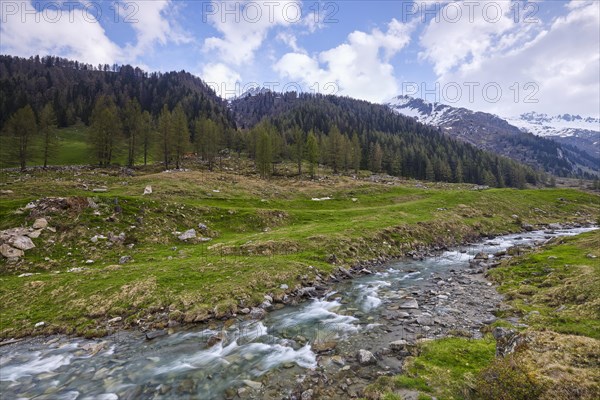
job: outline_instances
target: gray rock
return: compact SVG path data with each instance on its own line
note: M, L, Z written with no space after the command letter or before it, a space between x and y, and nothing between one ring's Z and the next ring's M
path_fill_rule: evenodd
M417 309L420 307L415 299L409 299L399 305L399 308L404 309Z
M18 249L12 247L7 244L4 244L0 245L0 253L1 255L7 258L16 258L21 257L25 254L22 250Z
M280 287L280 289L285 290L286 290L290 287L286 284L281 284Z
M126 237L125 233L122 232L118 235L114 235L111 231L108 235L108 240L113 243L122 243L125 241Z
M38 238L41 234L42 233L42 229L38 229L27 233L26 235L30 238L34 239Z
M501 327L495 327L492 333L496 341L496 357L504 357L512 353L521 345L525 342L525 338L516 331L509 329Z
M532 225L528 224L524 224L520 227L524 230L529 232L534 230L534 227Z
M15 236L17 237L13 237L8 240L8 244L18 249L25 251L30 249L35 248L35 246L30 238L26 236Z
M489 257L489 255L483 252L480 252L476 254L474 258L476 260L487 260Z
M207 231L208 229L207 225L204 224L204 223L200 223L199 222L198 227L201 231Z
M298 290L298 295L301 296L311 296L316 293L316 288L314 287L304 287Z
M32 224L33 229L43 229L47 227L48 225L48 223L46 219L44 218L39 218L37 219L36 219L33 225Z
M375 357L372 352L369 351L364 349L360 349L357 353L357 358L358 362L362 365L370 365L378 363Z
M257 320L263 319L266 315L266 311L262 308L254 307L250 310L249 314L252 319L259 319Z
M124 264L129 262L133 260L131 256L121 256L119 260L119 264Z
M392 351L406 351L408 344L409 343L405 340L401 339L402 340L397 340L390 343L389 346Z
M153 193L152 187L151 185L147 185L144 189L143 195L148 195Z
M45 326L45 322L43 321L39 322L34 325L35 328L39 328Z
M253 389L257 390L262 388L262 383L254 381L248 380L243 380L243 383L249 387Z
M196 233L195 229L190 229L178 236L179 241L180 240L185 241L191 239L196 238Z
M301 396L301 400L312 400L313 398L313 393L314 395L313 389L309 389L303 392L302 392Z

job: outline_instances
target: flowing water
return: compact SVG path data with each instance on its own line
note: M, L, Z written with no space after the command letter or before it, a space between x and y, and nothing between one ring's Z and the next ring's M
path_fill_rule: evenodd
M387 322L383 319L386 306L397 303L407 294L430 282L432 274L441 275L452 269L468 267L470 260L479 252L494 253L518 244L530 244L556 236L576 235L593 228L579 228L550 232L539 231L498 237L480 243L443 252L423 260L403 260L387 264L376 273L336 284L326 296L271 312L261 321L241 320L225 328L188 328L146 342L143 334L135 332L122 332L101 340L87 340L64 337L36 338L0 348L0 391L3 399L104 399L149 398L185 398L216 399L234 395L238 388L244 387L250 390L265 382L272 398L283 398L289 395L295 383L302 380L306 372L317 367L323 357L315 353L315 342L321 344L334 343L340 352L355 349L376 337ZM211 346L206 343L212 336L223 335L223 340Z

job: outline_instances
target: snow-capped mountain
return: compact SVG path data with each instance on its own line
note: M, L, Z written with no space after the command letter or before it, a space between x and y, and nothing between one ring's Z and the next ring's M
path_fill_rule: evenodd
M593 133L600 134L600 119L592 117L584 117L577 115L566 114L562 115L550 116L546 114L533 112L529 112L515 117L506 118L509 123L539 136L557 136L561 137L578 136L582 135L591 139Z
M559 175L579 174L583 172L597 173L600 168L600 153L598 149L598 132L588 129L595 124L597 129L598 119L569 115L550 117L543 114L529 113L513 119L506 119L490 113L478 112L463 108L453 107L445 104L428 102L422 99L401 95L390 100L386 105L396 112L416 119L420 122L438 127L445 133L484 149L489 150Z
M581 150L595 157L596 159L600 159L600 119L592 117L584 117L577 115L566 114L562 115L550 116L541 113L531 112L515 117L506 118L508 122L524 131L532 133L538 136L547 137L560 143L576 147Z

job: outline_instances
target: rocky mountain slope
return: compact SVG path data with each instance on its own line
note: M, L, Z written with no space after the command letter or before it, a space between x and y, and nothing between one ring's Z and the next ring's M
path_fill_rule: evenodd
M431 103L424 100L401 95L392 99L387 105L397 113L414 118L420 122L441 128L443 132L458 139L472 144L480 148L497 153L545 170L551 173L562 176L577 175L581 176L598 174L599 170L598 154L582 148L583 145L576 145L572 139L573 135L567 136L567 126L563 127L562 131L563 135L552 135L548 138L538 136L533 132L523 129L525 125L516 126L507 120L492 114L454 107L439 103ZM595 121L581 119L584 124L591 124ZM533 119L530 125L544 126L533 122L538 121ZM587 136L589 141L594 137L593 132Z

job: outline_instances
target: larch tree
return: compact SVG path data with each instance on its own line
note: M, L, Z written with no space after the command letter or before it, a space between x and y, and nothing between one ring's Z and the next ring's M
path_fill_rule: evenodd
M148 158L155 136L155 131L154 122L152 116L148 111L144 111L141 116L140 121L139 131L140 137L139 139L141 148L143 154L144 166L148 165L147 164Z
M360 169L360 165L362 156L362 151L358 135L354 132L351 140L352 156L352 167L354 170L355 174L359 174L358 173Z
M309 164L309 172L312 179L314 179L316 175L316 171L318 164L319 157L318 150L318 141L312 129L307 136L306 149L306 157Z
M190 136L187 118L182 106L179 103L175 108L172 114L172 122L174 151L173 153L176 169L180 169L185 152L190 148Z
M340 132L337 126L334 125L331 129L329 133L328 140L328 161L333 170L333 173L338 173L339 169L343 166L344 152L344 141L343 143L344 136Z
M37 125L35 115L30 105L26 105L11 116L6 125L6 133L8 137L8 152L9 160L14 161L18 163L22 171L26 169L26 165L31 155L31 143L33 138L37 131Z
M273 146L270 126L267 122L259 124L257 128L256 158L256 168L262 178L267 178L271 175L271 171L273 159Z
M90 120L91 122L91 142L94 153L100 166L108 166L116 155L120 147L122 136L122 126L117 108L112 98L107 96L100 96L96 101Z
M208 163L209 170L213 170L216 159L219 153L219 145L221 140L220 127L213 121L207 118L203 118L195 121L194 126L194 136L196 152L202 156L202 159Z
M127 158L127 164L130 168L135 164L136 152L142 137L141 126L142 113L140 103L135 99L128 101L123 112L123 128L127 142L128 155Z
M158 120L158 132L160 144L160 151L166 170L168 170L173 156L173 151L174 133L171 113L166 104L164 104Z
M304 158L304 154L306 145L304 138L304 134L299 127L295 127L292 132L294 143L294 157L297 164L298 171L298 175L301 176L302 174L302 162Z
M57 120L52 103L47 103L41 111L39 121L39 131L42 142L42 147L44 168L47 168L49 159L55 152L58 144L57 141Z

